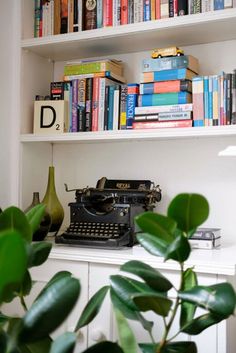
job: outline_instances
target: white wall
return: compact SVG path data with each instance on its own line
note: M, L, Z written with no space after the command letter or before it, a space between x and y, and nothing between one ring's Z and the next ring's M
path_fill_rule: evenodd
M20 2L16 0L7 1L1 2L0 23L0 46L1 50L0 55L0 75L1 79L0 102L0 189L0 205L3 209L11 204L16 204L18 199L18 174L18 155L19 149L18 145L19 121L17 115L19 112L18 98L19 94L19 58L20 18L20 11L19 6Z

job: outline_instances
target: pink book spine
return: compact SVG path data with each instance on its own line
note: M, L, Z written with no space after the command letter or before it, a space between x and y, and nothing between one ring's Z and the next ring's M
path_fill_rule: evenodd
M99 77L94 77L93 82L93 86L92 103L92 131L98 131L98 123L99 105Z

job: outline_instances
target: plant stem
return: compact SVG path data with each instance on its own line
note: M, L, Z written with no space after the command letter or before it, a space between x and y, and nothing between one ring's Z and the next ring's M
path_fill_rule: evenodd
M159 345L156 353L161 353L162 349L166 343L169 332L175 318L179 304L179 300L178 296L177 296L171 316L168 324L166 325L165 326L165 331L163 335L162 339ZM183 263L180 263L180 277L181 275L179 289L180 291L183 285L183 277L184 267Z
M20 300L21 304L23 307L25 311L25 313L28 309L25 301L23 295L20 295Z

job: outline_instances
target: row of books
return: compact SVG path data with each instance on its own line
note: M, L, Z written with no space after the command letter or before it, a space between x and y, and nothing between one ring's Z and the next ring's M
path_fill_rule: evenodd
M193 98L193 116L194 126L208 126L236 124L236 69L231 73L221 73L220 75L200 76L193 78L192 84Z
M236 6L236 0L89 0L85 1L79 0L34 0L35 4L34 17L34 36L39 37L57 34L81 31L111 26L117 26L131 23L135 23L177 16L222 9Z

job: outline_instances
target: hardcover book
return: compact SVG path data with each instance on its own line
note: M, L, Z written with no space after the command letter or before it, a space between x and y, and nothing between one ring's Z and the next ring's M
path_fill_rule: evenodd
M193 78L192 85L192 89L193 109L193 122L194 126L204 126L204 97L203 99L204 93L204 88L203 79L202 75L197 77Z
M193 110L193 106L190 102L189 104L181 104L173 105L155 106L137 107L135 109L135 115L144 114L154 114L162 112L182 112L191 111Z
M148 59L144 59L142 62L142 72L162 71L163 70L178 69L187 68L196 73L200 72L199 71L199 64L198 59L191 55L182 55L184 56L167 57L155 59L150 58Z
M96 0L92 0L88 1L87 0L83 2L84 6L83 5L84 19L84 30L89 30L98 28L97 27L97 2Z
M185 68L181 68L183 69L175 69L158 71L146 72L141 73L141 80L139 80L143 83L149 82L175 80L187 79L191 80L192 78L196 76L196 74L190 70Z
M140 86L140 94L145 94L162 93L175 92L179 92L183 91L192 92L192 82L189 80L175 80L171 81L166 81L147 83L141 83Z
M171 93L153 94L139 95L138 98L138 106L152 106L150 105L156 106L161 105L182 104L191 103L192 101L192 96L190 93L184 92L181 92L177 93Z
M179 120L175 121L152 121L138 122L134 121L133 124L133 129L142 129L169 128L177 128L188 127L192 127L192 120Z

